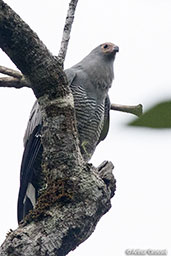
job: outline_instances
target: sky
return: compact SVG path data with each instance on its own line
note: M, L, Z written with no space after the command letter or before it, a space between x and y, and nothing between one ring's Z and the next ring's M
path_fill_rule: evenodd
M110 129L108 136L97 148L91 161L96 167L104 160L111 160L115 166L114 173L117 180L117 190L112 202L112 209L102 217L91 237L72 252L67 255L72 256L79 256L94 255L102 256L126 255L126 249L153 250L166 250L171 256L171 245L170 241L171 233L171 207L170 200L171 188L170 184L171 176L170 156L171 130L166 129L135 128L127 126L128 122L135 119L133 115L112 111ZM171 74L170 70L171 64L171 0L85 0L79 0L65 64L65 68L71 67L79 61L98 45L105 42L112 42L119 46L120 50L116 57L114 65L115 79L109 93L111 102L132 105L142 103L145 111L158 102L170 99L171 91ZM30 111L35 99L31 90L26 88L18 90L14 89L0 88L0 150L1 160L0 183L0 200L1 204L0 219L0 243L4 240L6 233L11 229L17 228L17 200L19 185L19 177L20 167L23 150L23 137ZM39 36L53 54L58 54L64 23L69 1L63 0L31 0L27 1L17 0L5 0ZM0 65L17 69L4 53L0 50Z

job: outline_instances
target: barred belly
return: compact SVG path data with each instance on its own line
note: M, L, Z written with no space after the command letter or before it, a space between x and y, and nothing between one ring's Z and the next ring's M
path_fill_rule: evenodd
M88 161L91 157L94 152L101 133L103 125L104 117L104 102L100 103L102 104L97 104L97 100L92 98L88 98L86 93L83 87L79 86L78 86L76 87L75 87L73 92L75 109L76 113L77 127L79 136L81 152L85 161Z

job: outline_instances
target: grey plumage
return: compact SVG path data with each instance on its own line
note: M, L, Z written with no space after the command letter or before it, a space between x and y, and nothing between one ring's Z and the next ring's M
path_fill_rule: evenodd
M89 161L98 143L105 138L108 132L109 122L110 100L109 101L108 91L111 86L114 77L113 68L113 60L114 62L116 52L120 49L112 43L106 43L97 47L80 62L69 69L65 70L68 80L69 85L73 93L76 116L77 126L81 152L85 161ZM37 197L39 174L41 170L40 162L41 163L42 148L40 140L41 125L42 121L40 109L37 101L36 101L31 112L30 117L24 138L24 142L25 148L21 168L20 183L20 187L18 201L18 221L21 221L23 217L27 214L29 210L33 208Z

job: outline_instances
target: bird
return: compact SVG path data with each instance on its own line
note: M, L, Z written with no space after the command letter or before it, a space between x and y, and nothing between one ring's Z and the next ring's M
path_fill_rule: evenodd
M80 150L83 158L87 163L90 160L98 144L106 138L109 129L110 115L110 101L108 93L114 78L114 71L113 66L116 54L119 50L119 47L112 43L108 42L99 45L95 48L84 58L80 62L68 69L64 70L65 73L74 98L74 105L76 116L76 124L78 132ZM20 175L20 184L18 196L17 213L18 223L34 208L38 197L38 192L40 188L40 182L39 182L41 170L41 163L43 148L41 142L41 137L42 117L38 101L36 100L31 111L30 116L24 137L24 151L21 164Z

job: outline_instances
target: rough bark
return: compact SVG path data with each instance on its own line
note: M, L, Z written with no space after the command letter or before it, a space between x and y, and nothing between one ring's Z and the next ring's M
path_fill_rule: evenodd
M43 119L42 141L43 147L42 176L42 190L35 209L24 220L15 231L11 231L2 245L0 251L0 255L4 256L9 255L14 256L51 255L65 255L70 251L74 249L91 235L94 230L99 219L110 209L111 205L110 199L114 195L115 187L115 180L112 173L113 165L109 162L104 162L98 169L84 162L80 153L76 125L73 98L71 93L64 73L57 58L52 55L34 32L21 19L16 13L1 0L0 1L0 47L7 54L29 82L31 88L38 99L41 107Z

